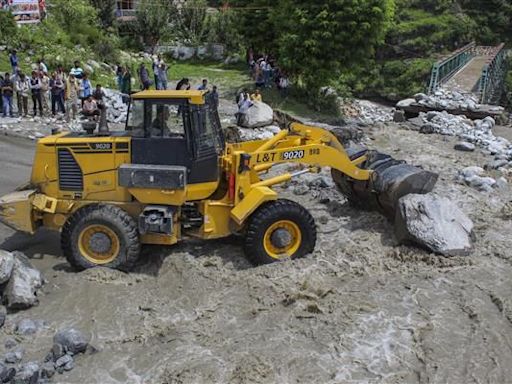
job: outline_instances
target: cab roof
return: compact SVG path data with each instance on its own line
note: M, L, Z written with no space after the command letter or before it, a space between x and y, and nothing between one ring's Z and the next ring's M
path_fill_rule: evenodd
M131 95L131 98L135 100L146 99L188 99L189 103L194 104L204 104L205 102L204 95L208 92L201 90L145 90Z

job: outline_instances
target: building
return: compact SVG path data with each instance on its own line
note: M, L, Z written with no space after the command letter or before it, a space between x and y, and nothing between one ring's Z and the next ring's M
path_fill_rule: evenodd
M116 16L118 20L123 21L130 21L135 19L136 15L136 7L139 0L116 0Z

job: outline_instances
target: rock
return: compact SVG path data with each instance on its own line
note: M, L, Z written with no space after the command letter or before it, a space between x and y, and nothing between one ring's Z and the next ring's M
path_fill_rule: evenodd
M9 279L11 275L13 269L14 263L14 255L11 253L4 250L0 250L0 284L2 284L6 283Z
M7 314L7 311L5 307L5 306L0 305L0 329L5 323L6 318Z
M293 189L293 193L298 196L307 194L308 193L310 189L309 188L306 184L299 184Z
M71 362L73 362L73 357L67 354L57 359L57 361L55 363L55 367L58 368L63 367L70 363Z
M262 102L254 102L253 106L249 108L248 112L247 112L245 121L243 122L242 126L248 128L257 128L267 126L272 124L274 115L272 108L266 104Z
M23 319L17 324L16 329L16 333L23 336L30 335L37 333L38 329L37 325L33 320L29 319Z
M23 357L24 353L24 350L20 348L15 351L11 351L7 352L4 358L4 361L7 363L11 364L15 364L21 361Z
M8 383L12 381L16 374L16 369L12 368L7 368L0 372L0 382L4 383Z
M85 351L87 347L88 342L83 334L79 331L75 329L71 328L67 328L59 331L55 335L53 339L54 343L63 345L66 349L74 354L80 353Z
M32 306L38 303L36 292L43 284L43 279L40 272L34 268L27 257L18 252L15 255L13 270L11 276L4 293L7 299L8 304L8 308L17 309L24 309Z
M406 120L405 112L402 110L395 110L393 116L393 121L398 123L405 122Z
M19 371L16 374L13 381L16 384L34 384L38 383L39 379L39 365L35 362L30 362L23 365Z
M496 180L492 178L488 177L472 176L465 179L466 184L473 188L486 192L490 192L495 185L496 184Z
M10 337L9 338L8 337L4 343L4 347L7 349L11 349L17 346L18 344L16 340L14 338Z
M63 345L58 343L54 343L51 350L52 356L53 361L57 361L60 358L66 354L66 349Z
M497 188L502 189L508 187L508 181L504 177L500 177L496 182L496 184Z
M410 99L405 99L398 102L396 105L397 108L404 108L409 107L417 101L415 99L409 98Z
M334 183L329 179L323 176L317 176L307 181L307 185L312 188L330 188L334 187Z
M420 101L428 99L428 96L426 94L422 93L418 93L414 95L414 97L415 101L419 102Z
M472 167L467 167L463 169L460 171L459 172L464 178L468 178L474 176L479 176L485 173L485 171L483 168L476 166L470 166Z
M435 124L431 123L427 123L423 125L422 125L419 131L420 133L425 134L432 134L437 132L438 126Z
M498 169L503 167L508 166L509 162L507 159L498 159L489 163L484 166L484 169L489 170L493 170Z
M87 64L84 64L83 67L84 71L89 75L93 74L94 73L94 69L91 65Z
M473 152L476 148L476 146L474 144L466 142L458 142L454 147L455 150L463 151L468 152Z
M44 363L41 369L41 374L42 378L46 378L48 379L52 378L55 374L56 371L53 362L47 362L45 363Z
M430 193L424 195L410 194L400 198L395 221L395 235L400 243L414 243L422 246L436 253L447 256L466 255L470 252L472 245L471 239L473 228L473 222L449 199Z

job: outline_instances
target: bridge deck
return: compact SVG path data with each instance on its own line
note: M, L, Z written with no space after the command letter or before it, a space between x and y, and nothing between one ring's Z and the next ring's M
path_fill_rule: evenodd
M465 94L478 92L478 84L482 74L485 65L491 56L485 55L481 56L477 56L472 59L446 82L442 87L444 89L455 91Z

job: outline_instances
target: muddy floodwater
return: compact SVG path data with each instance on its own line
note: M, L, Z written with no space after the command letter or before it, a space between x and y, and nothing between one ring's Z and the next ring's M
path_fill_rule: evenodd
M317 188L299 197L292 192L301 180L278 188L282 196L302 203L315 217L319 234L315 252L304 259L255 268L245 260L238 237L210 242L191 240L174 247L146 247L135 271L129 274L99 268L79 273L71 271L61 253L57 234L41 231L34 237L16 234L4 227L0 228L0 248L24 251L43 272L47 282L41 293L39 307L8 315L6 324L0 331L0 355L5 354L4 341L14 336L26 352L24 362L42 360L52 345L51 338L57 329L70 325L88 333L97 352L77 357L75 370L53 378L58 383L348 383L507 383L512 376L512 208L509 188L483 193L453 182L457 171L467 166L482 165L493 158L480 152L466 153L452 150L457 139L435 135L421 135L403 125L390 124L365 129L371 146L440 174L436 192L453 200L475 222L475 247L471 256L447 258L437 256L418 248L396 245L391 224L379 214L353 209L332 187ZM29 173L31 146L0 139L2 164L9 164L10 176L2 175L1 193L6 192ZM14 325L23 318L42 320L47 325L34 336L23 337L14 335Z

